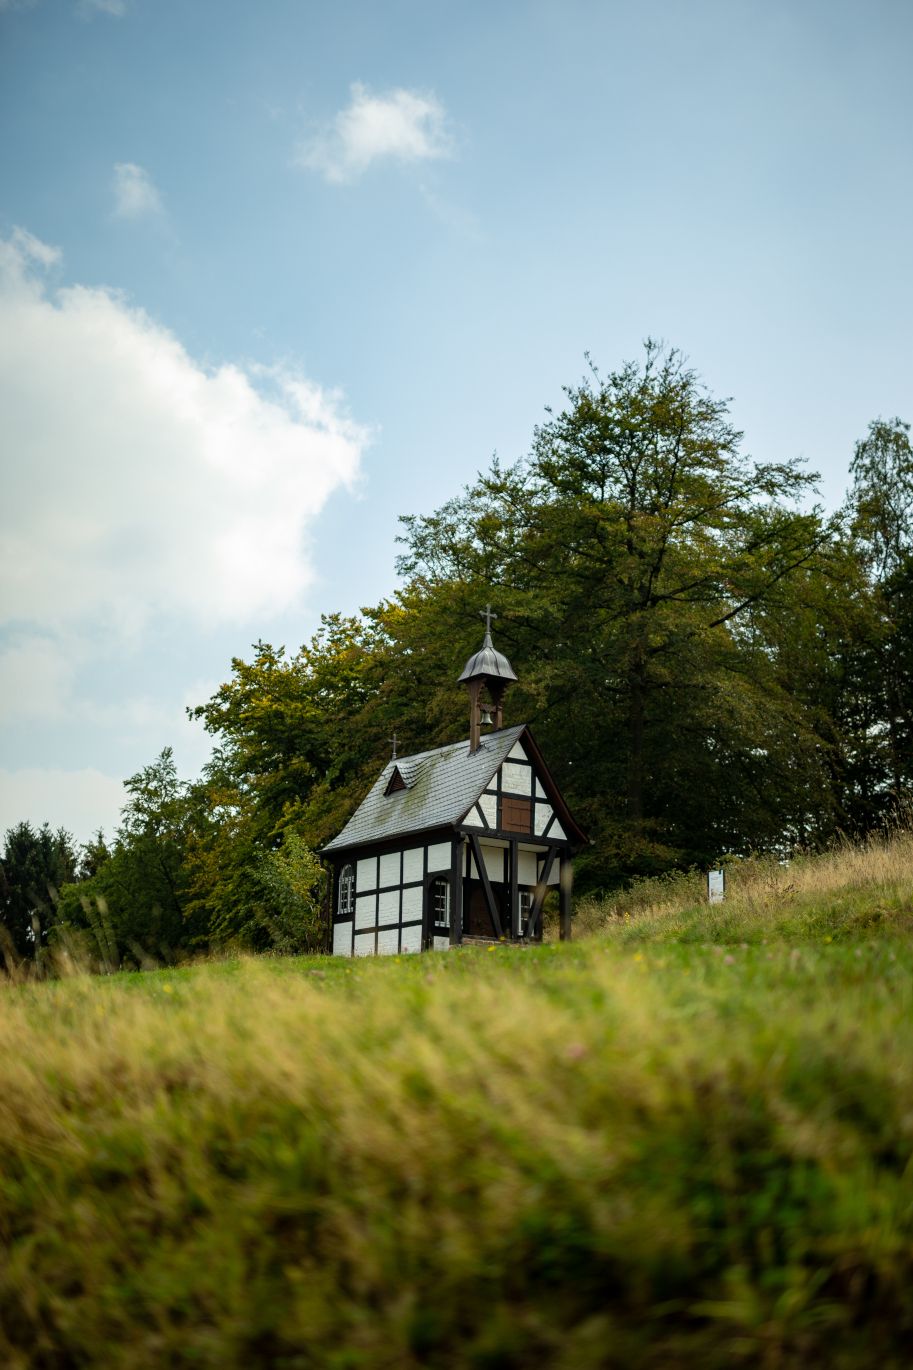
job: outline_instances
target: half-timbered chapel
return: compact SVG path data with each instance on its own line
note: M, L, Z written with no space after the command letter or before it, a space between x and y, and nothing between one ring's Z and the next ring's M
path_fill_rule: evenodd
M459 679L467 686L470 703L469 739L408 757L393 756L342 832L325 846L321 854L332 864L332 952L341 956L391 954L450 947L477 938L530 942L542 939L542 908L549 887L558 886L562 939L571 936L572 854L587 839L571 815L527 724L503 727L503 697L516 676L506 657L493 648L489 614L482 648L467 663Z

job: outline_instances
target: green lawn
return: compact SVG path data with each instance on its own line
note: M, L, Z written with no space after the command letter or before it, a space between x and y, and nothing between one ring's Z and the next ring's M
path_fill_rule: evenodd
M0 998L0 1364L20 1366L392 1367L891 1366L909 1365L913 1334L913 956L909 934L913 865L902 862L842 881L825 865L785 896L769 870L714 911L695 903L693 883L630 898L633 909L582 908L580 921L600 930L569 946L461 951L367 963L321 958L224 962L168 971L8 987Z

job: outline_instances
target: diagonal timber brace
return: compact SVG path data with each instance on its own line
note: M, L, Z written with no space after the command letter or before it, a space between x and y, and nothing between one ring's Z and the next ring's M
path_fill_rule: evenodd
M469 837L472 853L481 881L488 910L496 935L499 939L503 937L503 930L480 845L477 835L472 833Z
M556 854L556 848L552 847L548 852L542 874L536 886L532 902L528 926L528 937L532 938L537 930L548 888L548 884Z

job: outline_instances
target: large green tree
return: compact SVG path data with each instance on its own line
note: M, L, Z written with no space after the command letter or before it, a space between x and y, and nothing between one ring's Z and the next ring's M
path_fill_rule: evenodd
M69 929L85 929L91 934L93 949L110 969L127 957L140 963L171 959L189 942L185 911L187 901L185 859L193 813L190 787L178 777L172 750L167 746L155 760L125 781L126 800L111 851L99 846L97 838L84 852L85 879L61 890L60 916Z
M913 447L910 440L910 425L896 418L871 422L865 437L857 442L851 466L853 480L848 511L853 546L865 571L868 600L872 610L872 624L857 645L855 669L859 684L857 699L865 704L866 728L859 735L859 746L866 763L863 781L869 815L898 806L913 785Z
M6 833L4 850L0 864L0 965L4 958L35 960L46 946L51 929L57 923L59 894L64 885L76 877L77 859L72 837L61 828L54 832L46 822L39 829L26 822L21 822Z
M276 839L289 824L317 844L337 831L387 756L394 729L404 752L453 740L465 728L466 700L455 679L467 655L479 645L478 608L490 598L499 612L495 634L521 675L508 700L509 717L535 723L559 779L595 842L583 865L590 882L603 883L752 846L776 846L809 834L827 787L830 743L810 701L798 697L787 667L796 635L773 631L782 616L795 616L804 585L822 572L834 531L816 512L801 509L813 478L793 462L757 464L744 456L725 403L710 396L677 352L648 343L643 358L603 377L593 366L580 385L566 390L567 405L536 429L528 458L506 469L496 462L468 490L430 515L404 519L401 590L357 619L327 618L317 636L292 656L260 643L251 662L234 661L232 678L197 714L221 741L211 779L255 847Z
M489 588L502 613L498 633L520 662L528 708L600 848L591 873L598 879L710 857L724 849L774 841L794 827L801 786L795 767L815 760L817 741L809 719L784 690L763 633L763 611L826 547L831 531L817 512L800 508L814 479L794 462L756 463L744 456L725 402L711 397L678 352L647 342L643 358L605 376L592 366L580 385L566 390L566 406L536 429L529 458L505 470L496 465L461 496L430 516L407 520L402 571L434 601L442 588L456 582Z

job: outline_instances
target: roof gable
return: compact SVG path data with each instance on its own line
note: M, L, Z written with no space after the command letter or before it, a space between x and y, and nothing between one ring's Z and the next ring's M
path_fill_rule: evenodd
M523 724L484 735L477 753L470 754L468 740L388 762L363 801L342 831L321 850L326 853L384 842L436 828L457 826L473 820L468 817L476 804L491 799L483 794L505 763L525 762L532 768L534 797L550 800L556 817L550 835L580 845L588 840L574 820L527 726Z
M455 826L480 795L524 730L525 724L484 735L479 750L470 755L468 740L430 751L390 761L341 833L322 849L326 853L388 840L438 827ZM395 769L399 771L406 786L387 791Z
M469 805L460 820L466 827L509 832L528 832L532 838L545 837L570 842L576 846L586 844L589 840L572 815L555 781L529 728L525 726L486 785L487 792ZM505 818L494 791L496 783L503 803L516 811Z

